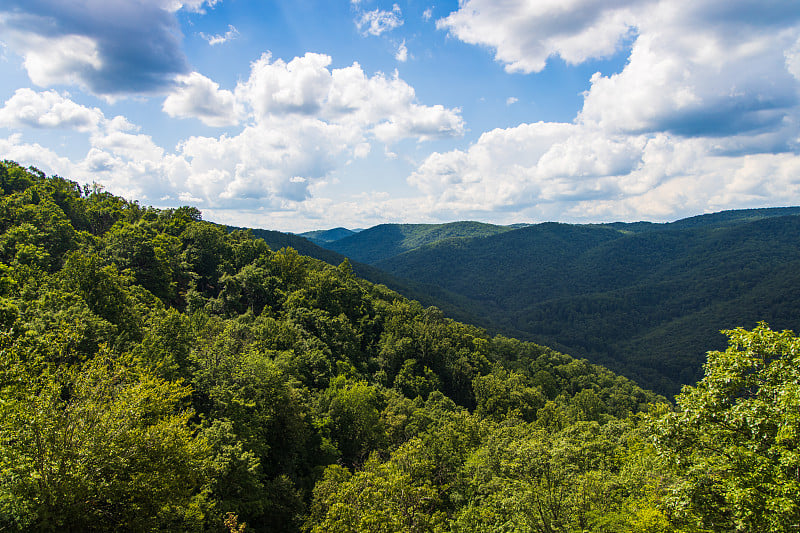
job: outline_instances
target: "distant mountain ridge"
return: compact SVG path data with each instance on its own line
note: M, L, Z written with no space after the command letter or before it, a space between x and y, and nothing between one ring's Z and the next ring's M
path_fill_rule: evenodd
M332 228L334 229L322 230L315 230L297 234L298 235L307 239L317 244L322 244L340 240L351 235L354 235L359 230L352 230L342 227Z
M325 247L360 262L373 263L419 247L449 239L483 237L511 231L516 228L470 221L439 224L382 224L345 237L339 240L320 244Z
M606 366L666 395L699 378L705 350L724 347L724 338L718 330L737 326L752 327L761 319L775 328L800 328L800 207L722 211L666 223L635 222L585 225L546 223L515 228L468 222L439 225L381 225L324 245L357 261L367 263L422 290L447 313L458 317L472 316L480 326L556 347Z
M352 260L351 265L355 273L360 277L373 283L385 285L411 299L418 301L426 306L437 305L445 309L450 317L466 322L476 324L480 322L468 309L470 306L467 300L459 295L445 290L436 286L426 285L392 275L371 265ZM322 247L303 236L271 230L226 226L228 232L235 230L250 230L254 237L262 239L273 250L279 250L290 246L302 255L312 257L334 266L341 264L346 258L346 256Z

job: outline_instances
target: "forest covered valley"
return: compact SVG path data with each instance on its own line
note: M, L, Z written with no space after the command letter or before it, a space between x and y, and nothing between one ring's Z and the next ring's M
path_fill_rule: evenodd
M602 233L605 244L590 247L595 261L613 252L620 261L607 272L606 297L625 302L631 294L612 285L622 264L635 277L637 256L650 266L664 263L661 250L715 251L694 256L707 269L711 260L733 261L739 277L719 277L731 297L698 310L685 301L661 333L643 333L636 342L652 342L654 354L681 358L680 343L663 345L671 337L708 338L700 318L753 300L777 311L744 329L737 323L723 325L727 346L708 346L702 370L677 396L658 394L584 358L448 318L444 313L356 275L361 270L403 284L419 255L440 246L463 249L466 237L439 240L395 256L332 265L288 247L269 246L255 231L229 228L203 220L197 208L157 209L6 160L0 166L0 531L529 532L790 532L800 524L800 340L781 321L796 321L796 212L694 227L694 242L674 228L581 228L587 244ZM520 315L525 324L559 323L589 357L600 353L580 338L585 324L532 305ZM535 234L556 244L565 228L555 225L496 232L479 240ZM481 316L480 299L449 287L447 305L468 302L463 313ZM632 241L646 250L652 233L666 244L654 254L623 254ZM584 284L582 256L561 272ZM600 295L586 293L583 306L599 316L617 307L592 307ZM689 278L662 287L666 293L700 286ZM490 257L490 248L471 240L467 251ZM776 243L775 255L760 257L764 238ZM764 265L778 268L784 276L764 279ZM670 382L646 381L666 392L684 378ZM620 229L634 239L621 246Z
M447 315L511 337L530 340L602 365L670 398L684 385L694 383L702 377L706 351L724 349L727 339L718 331L735 326L753 328L761 320L780 330L800 328L800 207L724 211L665 223L562 224L552 223L503 226L471 222L439 224L384 224L358 232L339 231L303 234L328 250L348 256L361 276L384 284L444 310ZM330 261L323 253L315 256Z

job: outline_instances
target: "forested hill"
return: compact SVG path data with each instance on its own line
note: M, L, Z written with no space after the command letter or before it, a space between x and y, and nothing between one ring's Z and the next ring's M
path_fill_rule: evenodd
M341 227L331 229L311 231L298 234L298 235L318 244L331 242L343 239L344 238L356 234L356 231Z
M383 224L347 236L339 240L317 243L326 248L333 250L359 262L371 264L419 247L449 239L456 239L468 237L482 237L510 231L515 228L475 222L455 222L444 224Z
M717 228L781 216L800 215L800 207L796 206L792 207L784 207L752 209L728 210L715 213L694 216L669 223L655 226L670 229L696 227Z
M409 298L420 302L427 306L436 305L443 302L448 304L448 316L464 322L475 324L481 321L469 310L471 306L468 300L459 295L429 284L423 284L408 279L400 278L371 265L352 260L350 264L355 274L359 277L374 283L385 285ZM344 255L320 246L316 242L325 243L324 239L311 240L311 236L305 235L297 235L270 230L245 228L230 226L226 226L227 231L249 231L254 238L261 239L273 250L290 247L302 255L314 258L334 266L338 265L346 259ZM341 233L330 229L334 234Z
M604 365L668 396L700 378L706 350L723 348L726 340L718 331L733 325L751 327L763 319L780 328L798 328L800 317L800 207L729 211L695 217L665 224L646 223L589 225L539 224L487 236L436 241L371 263L389 274L438 289L438 303L450 316L468 316L484 327L555 347ZM351 244L371 229L344 240Z
M308 256L325 262L332 265L339 265L345 258L345 256L320 246L314 241L306 237L272 230L226 226L227 232L236 231L249 231L255 238L264 240L266 244L275 250L290 247L302 255Z
M407 252L450 239L462 239L490 237L504 232L536 226L532 224L519 224L504 226L475 222L464 221L439 224L381 224L365 230L352 231L345 228L338 228L305 232L298 235L324 248L335 251L357 262L373 264ZM655 223L645 222L586 225L587 228L610 228L626 234L682 229L695 227L718 228L777 216L800 215L800 207L731 210L696 216L668 223Z
M660 397L603 368L532 343L491 335L355 276L348 260L335 267L288 248L273 250L251 233L205 222L196 208L155 209L5 161L0 170L0 531L340 532L625 531L793 531L799 519L800 338L762 326L752 331L730 331L730 349L709 356L707 375L698 387L686 389L675 410Z

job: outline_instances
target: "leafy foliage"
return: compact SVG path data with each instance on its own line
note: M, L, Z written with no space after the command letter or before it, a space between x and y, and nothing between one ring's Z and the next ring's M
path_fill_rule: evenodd
M800 381L800 340L788 331L776 332L761 324L751 332L740 329L727 332L730 344L726 351L709 353L705 377L694 387L687 387L677 398L679 411L666 416L658 424L658 441L660 448L686 476L676 492L674 504L680 514L690 519L695 518L701 527L719 530L779 532L796 530L800 519Z
M671 395L700 378L705 350L724 348L724 338L717 332L732 325L752 327L761 319L781 328L798 328L800 273L800 208L774 208L716 213L665 224L646 223L594 225L542 224L501 231L465 231L447 239L424 226L381 225L324 245L394 275L383 282L395 288L397 280L407 280L401 290L417 288L416 298L444 309L450 315L506 334L555 347L606 366L658 392ZM459 228L472 223L455 223L446 226Z
M160 379L102 352L86 363L65 368L46 365L38 372L31 371L39 365L19 365L21 355L13 352L4 354L6 363L17 363L4 371L6 385L0 407L0 469L4 478L0 512L0 522L7 526L31 528L41 531L79 530L84 531L146 531L155 520L170 523L179 516L189 523L200 515L200 489L208 474L204 465L210 452L206 440L194 435L188 423L193 411L178 408L190 391L187 387Z
M325 230L319 230L306 232L299 234L301 236L317 244L321 244L336 241L355 234L358 232L341 227Z
M790 333L739 331L730 355L710 358L707 380L681 396L677 413L660 397L605 369L535 344L489 334L357 277L349 260L334 266L287 248L275 250L249 232L206 223L195 208L147 209L102 191L5 162L1 165L0 244L0 530L131 531L688 531L694 528L788 530L797 513L797 341ZM723 445L724 455L713 455L707 442ZM713 474L710 486L699 474L702 468Z
M456 222L443 224L382 224L337 240L318 243L330 249L363 263L373 264L380 261L426 245L452 239L488 236L510 231L511 227L474 222Z

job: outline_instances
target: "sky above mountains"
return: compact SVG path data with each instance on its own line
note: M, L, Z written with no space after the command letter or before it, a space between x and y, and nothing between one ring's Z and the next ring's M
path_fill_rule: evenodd
M568 222L663 221L724 209L800 204L800 4L795 0L465 0L457 1L83 0L1 0L0 13L0 156L84 183L98 182L111 192L157 207L196 205L210 221L295 232L336 226L365 227L384 222L435 222L472 219L503 224L552 220Z

